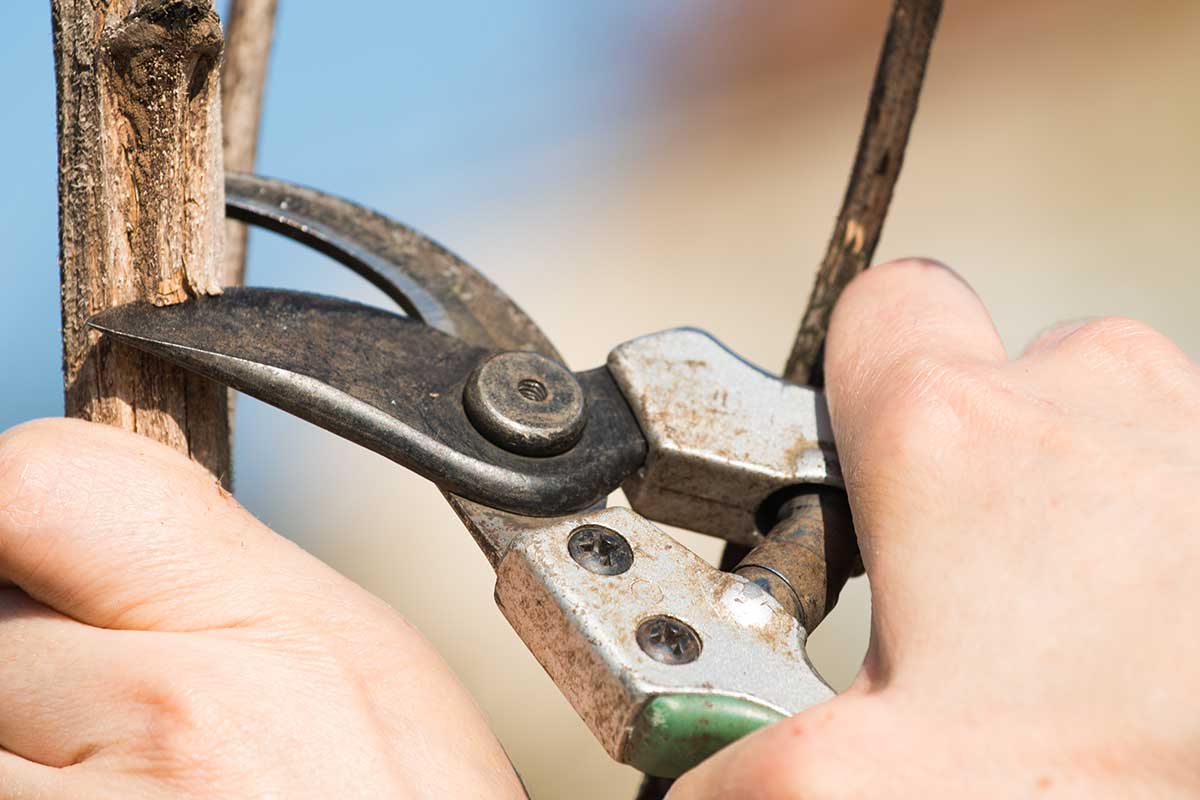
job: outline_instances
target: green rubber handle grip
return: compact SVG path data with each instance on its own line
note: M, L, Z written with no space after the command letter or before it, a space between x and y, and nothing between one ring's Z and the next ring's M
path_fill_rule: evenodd
M676 694L655 697L643 706L634 721L621 760L649 775L674 779L729 744L762 727L784 719L784 715L752 701L721 695L697 694Z

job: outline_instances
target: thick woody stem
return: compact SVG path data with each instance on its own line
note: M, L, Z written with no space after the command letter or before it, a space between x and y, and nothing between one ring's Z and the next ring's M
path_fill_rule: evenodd
M230 472L226 393L222 387L151 358L112 345L84 327L87 319L98 311L140 298L164 305L219 291L223 230L223 197L217 69L223 44L220 22L209 0L149 0L136 6L132 0L52 0L58 95L60 236L66 414L138 432L185 451L228 483Z
M264 90L272 41L277 0L231 0L226 19L226 39L225 58L221 76L224 162L228 171L252 172L255 163ZM226 220L224 285L238 285L244 281L248 229L243 223Z

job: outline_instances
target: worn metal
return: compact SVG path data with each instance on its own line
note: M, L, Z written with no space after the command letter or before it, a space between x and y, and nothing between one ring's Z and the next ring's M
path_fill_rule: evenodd
M800 485L841 486L841 476L822 392L783 381L745 361L704 332L685 328L645 336L620 345L609 355L608 366L634 413L650 446L645 464L622 485L633 509L652 519L753 546L762 540L755 514L776 491Z
M693 628L680 620L664 615L658 615L645 620L637 627L636 639L643 652L660 663L678 665L690 663L700 656L702 645L700 638Z
M523 350L537 352L562 363L561 355L537 325L500 289L462 259L428 237L384 215L340 197L289 182L242 173L226 174L226 216L273 231L325 254L372 283L407 312L435 328L471 344L493 350ZM445 497L491 561L494 554L478 531L492 529L491 520L497 516L521 519L446 491Z
M853 573L858 554L853 533L851 513L845 492L837 489L823 488L798 494L782 504L777 515L777 521L761 544L754 548L736 568L735 572L759 585L799 620L806 630L813 630L832 610L846 581Z
M478 430L493 443L509 451L529 456L557 455L573 447L582 435L587 422L585 395L578 381L565 367L537 353L516 351L495 354L481 363L466 382L464 404L467 415Z
M496 597L500 610L614 759L623 760L634 719L645 704L654 698L684 694L711 695L746 699L787 716L831 697L833 693L813 669L804 652L806 632L771 596L746 579L717 570L633 511L615 508L549 520L519 522L503 537L508 544L497 560ZM606 576L581 568L567 550L573 530L596 524L624 536L635 554L631 568L621 574ZM664 663L648 656L638 642L638 628L645 620L665 616L689 625L703 645L691 663Z
M280 290L232 288L222 295L159 309L147 303L125 305L94 317L90 324L117 339L238 389L386 456L449 490L495 507L527 514L557 514L589 507L607 495L644 460L645 444L624 400L603 368L580 374L578 380L588 398L589 422L575 447L552 458L528 458L496 446L476 430L463 411L462 398L468 376L491 354L407 317L340 299Z
M561 362L559 353L534 322L498 287L452 252L425 235L372 210L342 198L288 182L233 171L226 174L226 216L274 231L327 255L371 282L404 310L429 325L473 345L496 350L533 350Z
M806 622L806 618L800 598L787 579L781 574L768 567L756 564L745 564L736 568L733 572L757 585L769 594L790 614L798 619L803 626Z
M568 541L568 553L577 564L594 573L602 575L616 575L627 571L633 563L634 556L628 541L617 532L597 525L585 525L573 531Z
M605 494L621 482L639 514L744 543L762 542L754 517L776 509L783 493L841 485L821 396L751 367L699 330L670 331L636 340L614 349L607 366L572 375L536 325L482 275L426 237L352 203L278 181L232 174L227 188L230 216L270 228L330 255L383 289L410 317L331 298L271 290L228 290L224 296L159 310L144 304L120 308L92 321L108 334L245 391L392 458L437 483L496 570L496 600L515 629L614 759L673 775L739 735L832 696L804 654L805 622L824 616L809 581L833 581L813 563L785 559L764 545L738 576L714 569L632 510L603 508ZM795 499L782 508L776 543L812 545L796 527L813 508Z

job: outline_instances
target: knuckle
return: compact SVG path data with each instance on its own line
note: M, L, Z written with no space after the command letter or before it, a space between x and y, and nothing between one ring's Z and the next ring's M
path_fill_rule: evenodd
M129 691L129 700L136 709L148 733L153 733L146 740L160 743L173 741L179 737L190 737L200 730L199 721L201 716L196 688L184 675L175 675L169 681L157 676L135 680Z
M15 548L24 547L32 542L32 534L42 527L46 518L55 514L65 503L62 487L62 477L67 470L71 450L63 438L63 429L69 427L58 421L43 420L20 425L0 435L0 558L11 555Z
M40 420L20 425L0 434L0 486L8 489L19 488L32 469L44 465L53 470L53 463L64 456L64 448L60 447L57 432L59 426L48 420Z
M133 679L127 689L126 704L131 711L132 727L139 734L130 738L130 742L136 745L140 756L158 779L185 781L209 770L216 749L213 735L228 728L228 723L210 699L210 695L200 683L183 672L163 673Z
M77 462L80 438L89 432L94 425L76 420L56 419L42 419L22 424L0 434L0 510L19 498L26 497L32 500L49 500L54 498L64 476L69 475Z
M1113 362L1117 365L1124 365L1160 362L1165 357L1182 356L1181 352L1170 339L1151 327L1137 320L1124 317L1105 317L1087 322L1065 340L1064 344L1073 345L1076 352L1082 351L1100 360Z
M1187 355L1169 337L1140 321L1123 317L1109 317L1090 321L1065 338L1058 347L1067 364L1073 363L1084 370L1104 376L1106 380L1120 379L1153 389L1154 396L1171 398L1182 407L1196 409L1200 404L1200 371Z

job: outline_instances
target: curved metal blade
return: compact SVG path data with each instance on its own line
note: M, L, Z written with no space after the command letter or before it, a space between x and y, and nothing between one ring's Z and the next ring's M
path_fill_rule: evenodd
M535 323L505 294L487 278L437 242L381 214L341 198L287 182L244 173L226 173L226 216L271 230L324 253L374 284L408 313L432 327L477 346L508 350L533 350L561 362L561 356Z
M493 349L474 346L412 319L361 304L313 294L267 289L229 288L223 295L194 299L178 306L157 307L143 301L111 309L94 317L88 324L115 338L254 396L381 454L426 477L445 490L509 512L542 516L586 508L604 497L644 461L646 447L637 423L606 368L578 374L588 402L588 422L580 441L569 451L546 459L518 456L494 445L476 431L460 402L468 375Z
M563 363L561 355L535 323L504 293L480 273L435 241L385 216L347 200L287 182L244 173L226 174L226 210L229 217L272 230L324 253L371 282L408 313L438 329L477 346L536 351ZM538 524L507 512L489 508L447 492L445 497L487 551L501 549L508 538L501 532L506 526L485 525L485 521L503 517L513 524ZM604 497L596 501L603 507Z

